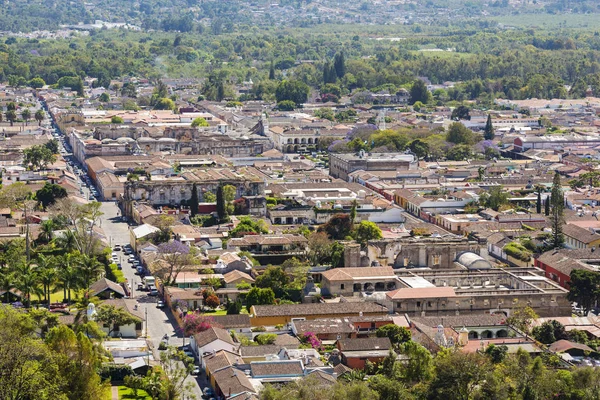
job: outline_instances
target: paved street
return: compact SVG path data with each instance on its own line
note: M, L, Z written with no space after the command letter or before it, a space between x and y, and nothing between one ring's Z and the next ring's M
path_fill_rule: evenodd
M139 306L145 312L147 312L147 332L148 338L156 350L164 334L169 336L169 345L182 346L183 342L183 335L175 331L176 324L173 318L171 311L166 308L160 309L156 307L157 297L150 296L145 292L137 290L137 284L141 282L141 278L135 274L135 270L130 263L127 262L127 256L121 251L117 252L121 260L121 263L124 274L133 289L133 297L138 300ZM101 210L104 214L101 218L101 227L104 231L112 248L117 244L124 245L130 243L129 228L127 223L120 220L120 211L115 202L102 202ZM201 398L201 389L195 377L190 376L188 380L194 383L194 393L198 400Z

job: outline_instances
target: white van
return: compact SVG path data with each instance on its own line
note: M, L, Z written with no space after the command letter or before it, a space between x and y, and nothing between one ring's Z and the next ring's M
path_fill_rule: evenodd
M143 281L146 288L146 289L150 290L150 286L154 286L155 288L155 284L156 282L155 277L151 276L145 276L144 278L143 276Z

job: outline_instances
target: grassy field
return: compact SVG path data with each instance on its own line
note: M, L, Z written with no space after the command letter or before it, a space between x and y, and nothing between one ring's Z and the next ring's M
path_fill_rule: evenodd
M503 24L508 26L512 26L524 28L539 28L554 29L563 27L570 28L596 28L600 23L600 13L590 14L563 14L559 15L531 13L529 14L523 14L507 16L490 17L489 19Z
M132 389L124 386L119 386L119 399L124 399L145 400L152 400L152 398L148 395L146 391L142 390L138 390L138 397L134 396L133 391Z
M57 303L62 302L64 297L62 289L50 295L51 303ZM42 296L38 296L34 294L31 295L31 300L34 301L43 301L44 297ZM71 300L73 301L77 298L77 294L76 291L71 290Z

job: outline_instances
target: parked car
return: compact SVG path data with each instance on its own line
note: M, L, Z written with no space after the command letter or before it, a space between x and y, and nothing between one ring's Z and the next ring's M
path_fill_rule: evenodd
M157 308L164 308L165 306L165 305L164 301L160 300L157 303Z
M200 373L200 367L198 366L194 366L194 368L192 370L191 374L194 375L199 375Z
M116 251L121 251L121 246L118 244L114 246L113 250Z
M151 285L148 289L149 291L149 295L152 296L157 296L158 294L158 292L155 286Z

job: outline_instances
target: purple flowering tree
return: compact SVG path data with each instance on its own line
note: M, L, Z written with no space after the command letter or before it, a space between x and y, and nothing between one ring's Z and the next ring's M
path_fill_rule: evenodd
M311 345L312 348L318 351L322 351L323 349L322 343L318 338L315 333L311 332L307 332L302 336L301 340L303 343Z
M181 242L176 240L169 242L160 244L158 247L158 258L153 264L153 273L159 277L165 285L172 285L181 271L187 266L192 264L193 258L189 247Z

